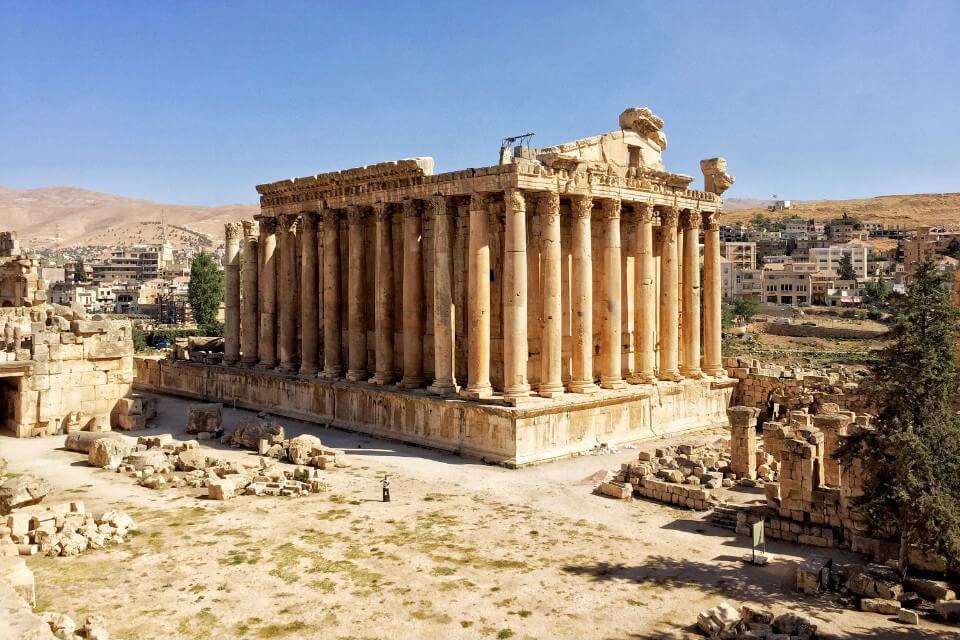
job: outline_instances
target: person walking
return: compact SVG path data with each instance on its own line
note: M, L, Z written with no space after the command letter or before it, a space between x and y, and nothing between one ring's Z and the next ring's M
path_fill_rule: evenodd
M390 485L389 476L385 476L382 482L383 496L383 502L390 502Z

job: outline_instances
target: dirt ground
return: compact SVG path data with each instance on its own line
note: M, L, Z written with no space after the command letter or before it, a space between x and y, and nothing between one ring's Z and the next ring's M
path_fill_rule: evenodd
M508 470L436 452L282 419L290 434L308 431L349 453L352 467L325 472L331 491L300 498L242 496L226 502L208 501L198 489L148 490L124 475L88 467L84 455L61 451L62 437L22 440L0 437L0 454L10 460L12 471L40 473L55 487L47 502L82 499L89 510L124 508L142 528L127 544L68 558L29 557L37 581L38 607L79 617L93 611L103 615L113 638L336 638L342 640L410 638L550 638L607 639L699 637L690 632L698 611L722 602L762 604L779 612L791 610L811 617L828 637L888 639L956 637L956 630L941 626L904 627L891 618L843 609L831 601L798 595L792 588L794 562L811 555L829 555L841 561L854 560L849 554L778 543L767 545L775 560L764 569L742 563L749 541L705 522L699 514L645 501L621 502L594 496L588 476L634 458L636 451L581 457L532 468ZM182 433L187 401L163 397L153 432ZM393 502L382 503L380 481L385 473L391 476ZM227 409L224 420L228 428L236 425L246 411ZM256 460L252 454L211 445L232 455Z

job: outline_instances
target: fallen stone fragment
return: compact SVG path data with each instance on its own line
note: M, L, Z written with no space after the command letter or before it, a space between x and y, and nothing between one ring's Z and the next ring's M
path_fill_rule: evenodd
M29 474L17 477L9 478L0 485L0 515L8 515L14 509L39 503L52 490L49 484L45 479Z
M898 600L894 600L878 598L865 598L861 600L860 607L862 611L890 615L897 615L901 607Z
M934 602L956 600L956 594L954 590L949 588L945 582L919 578L913 578L909 577L904 580L904 587L921 595L925 596Z
M898 613L898 620L904 624L915 625L919 624L919 616L918 612L907 609L900 609Z
M285 438L283 426L268 419L266 414L260 413L255 420L246 419L241 421L237 428L229 437L228 443L248 449L258 449L260 440L267 440L269 444L281 443Z
M127 456L131 450L128 442L124 440L113 438L102 438L93 442L88 453L88 462L93 466L102 468L106 467L112 469L117 467L123 462L123 458Z
M222 413L223 405L220 403L205 403L201 404L194 404L189 406L187 412L186 432L191 434L210 433L217 431L222 425Z
M68 434L65 439L64 448L67 450L82 453L88 453L90 448L95 441L103 438L130 439L125 435L114 432L99 432L79 431Z

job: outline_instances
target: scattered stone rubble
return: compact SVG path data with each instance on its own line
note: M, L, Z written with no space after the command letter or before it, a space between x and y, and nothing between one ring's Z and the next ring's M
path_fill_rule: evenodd
M956 599L956 591L948 582L910 576L902 581L899 574L891 565L874 563L863 565L859 564L837 565L823 558L811 558L798 566L796 574L796 586L798 591L814 596L822 591L832 591L853 598L861 611L897 617L900 622L906 624L918 624L921 613L934 613L947 621L960 621L960 603Z
M696 510L707 510L716 506L722 501L715 490L732 487L736 484L751 487L761 486L778 478L779 462L758 450L755 433L751 437L745 434L756 419L756 409L742 408L743 411L731 409L730 422L739 426L732 429L733 439L740 444L731 451L731 439L719 438L712 441L663 446L638 452L638 462L624 464L612 480L601 483L597 490L600 494L620 499L628 499L634 496L647 498ZM739 451L741 447L753 452L753 456L743 456Z
M110 509L97 516L86 512L82 502L76 501L42 508L24 508L8 515L4 525L0 527L0 556L31 555L43 553L53 557L77 555L89 549L99 549L111 544L123 544L128 533L137 529L133 519L121 511Z
M197 434L199 439L211 438L213 434L222 429L222 415L223 405L219 403L190 404L187 411L186 432L189 434ZM204 434L202 438L199 434Z
M702 612L698 615L697 629L708 638L720 640L752 640L762 638L773 640L813 640L817 637L817 626L804 618L792 613L787 613L775 616L770 612L745 605L738 610L727 602L723 602L717 606Z

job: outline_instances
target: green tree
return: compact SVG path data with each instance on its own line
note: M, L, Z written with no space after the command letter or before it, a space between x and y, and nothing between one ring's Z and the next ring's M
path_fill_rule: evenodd
M931 262L919 266L906 295L891 297L897 321L891 332L892 341L875 364L867 386L877 412L875 427L856 431L844 438L837 455L846 464L859 457L863 468L864 494L856 501L878 537L899 540L899 569L905 576L910 547L955 558L960 556L960 422L955 401L960 381L955 354L960 309L951 303L950 278L938 272Z
M85 267L83 259L79 258L76 262L75 267L74 283L86 283L88 280L87 276L85 272Z
M886 281L878 277L877 279L864 283L863 287L865 303L867 306L878 311L884 310L888 310L888 300L889 290L887 286Z
M212 255L202 252L195 255L191 262L190 280L188 288L188 298L194 318L198 326L202 328L208 327L213 328L216 321L218 309L223 299L224 289L223 274Z
M838 276L842 280L856 280L856 273L853 267L851 254L847 253L844 253L839 262Z
M960 259L960 239L956 238L952 238L946 247L943 251L944 255L957 259Z
M733 314L739 323L743 324L751 317L756 314L759 309L759 302L753 299L741 297L734 300L733 310Z

